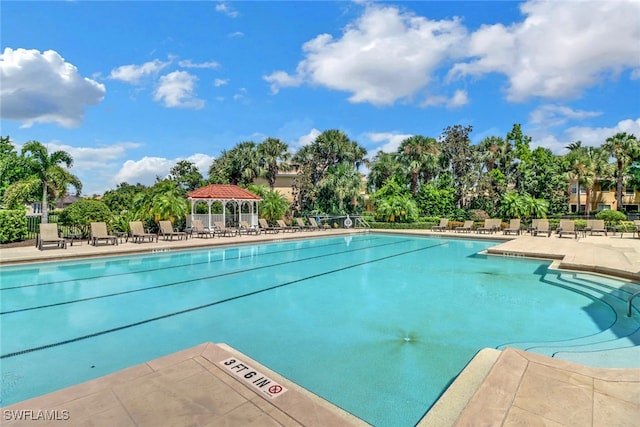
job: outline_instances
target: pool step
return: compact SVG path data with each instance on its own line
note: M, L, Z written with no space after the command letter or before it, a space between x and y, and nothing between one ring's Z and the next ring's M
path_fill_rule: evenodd
M568 340L554 341L545 341L510 343L497 348L501 349L511 346L554 357L597 366L628 366L633 360L637 360L640 368L640 348L637 344L640 340L640 317L638 304L634 302L634 315L627 317L628 299L636 286L625 286L626 289L620 289L604 283L598 283L580 275L562 272L558 274L557 280L565 287L601 300L610 305L617 315L615 322L607 329L597 334ZM612 361L623 357L624 365L613 365ZM635 357L627 360L625 356Z

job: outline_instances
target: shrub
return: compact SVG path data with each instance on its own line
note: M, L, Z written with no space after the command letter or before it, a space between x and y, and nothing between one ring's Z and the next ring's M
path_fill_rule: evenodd
M91 222L105 222L109 224L113 217L112 213L105 203L99 200L91 199L81 199L64 209L59 216L59 222L64 225L74 226L80 226L85 228L88 227Z
M26 212L23 210L0 210L0 243L7 243L25 240L27 236L27 223Z
M621 221L623 221L627 219L625 214L623 212L612 210L604 210L596 213L596 218L604 220L609 225L615 225Z

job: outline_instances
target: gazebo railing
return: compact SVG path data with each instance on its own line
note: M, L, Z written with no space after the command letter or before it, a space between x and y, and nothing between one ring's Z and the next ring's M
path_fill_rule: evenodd
M192 219L201 220L204 227L213 227L215 221L223 222L223 214L195 214L187 216L187 227L191 227L193 225L191 223ZM240 220L247 221L250 225L254 226L258 226L258 214L254 213L240 213ZM233 215L227 212L227 226L238 226L234 223L236 219L232 219Z

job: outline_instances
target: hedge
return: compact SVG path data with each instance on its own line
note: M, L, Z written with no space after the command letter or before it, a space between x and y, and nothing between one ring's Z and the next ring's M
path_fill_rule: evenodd
M0 210L0 243L7 243L25 240L28 232L27 227L27 221L26 212L23 210Z

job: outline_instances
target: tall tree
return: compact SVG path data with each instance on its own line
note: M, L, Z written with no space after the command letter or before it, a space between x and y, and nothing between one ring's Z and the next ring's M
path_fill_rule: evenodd
M533 177L531 172L532 154L530 147L531 138L523 133L520 124L514 124L511 131L507 133L506 141L514 146L514 154L517 165L515 171L515 177L514 182L517 190L522 193L527 193L531 194L531 181Z
M325 198L326 203L324 210L329 213L337 214L354 213L345 209L345 201L351 201L350 206L355 206L354 202L360 194L362 183L362 175L347 163L341 163L331 168L320 184L320 193L329 196ZM333 202L337 202L337 206L332 206Z
M191 191L200 187L203 182L203 177L194 163L186 160L179 160L175 166L170 169L170 179L175 181L187 191Z
M442 160L444 165L450 172L456 191L455 203L457 207L462 207L465 197L473 184L473 177L469 174L474 170L473 151L471 147L469 135L473 128L470 126L453 125L446 128L441 136L439 141L442 147Z
M440 151L437 142L434 138L425 137L420 135L414 135L402 141L398 149L397 157L400 162L407 170L410 177L412 195L416 196L418 192L420 184L420 178L423 177L427 181L436 176L438 168Z
M42 223L48 223L48 205L49 199L54 200L66 194L68 186L74 186L78 195L82 188L82 183L78 177L70 173L67 169L73 165L73 157L65 151L56 151L50 154L45 146L37 141L29 141L22 148L21 154L29 170L29 176L13 184L7 189L5 196L8 205L13 205L17 202L28 201L24 198L35 191L39 191L41 195L42 211Z
M640 158L640 144L635 135L622 132L611 137L607 138L603 147L610 155L616 159L616 164L617 168L616 175L617 182L616 183L616 210L623 210L622 192L625 173L625 168L629 166L632 162Z
M568 172L571 183L576 183L577 201L578 205L577 208L577 212L580 212L581 208L581 200L582 188L586 188L586 181L588 178L588 167L587 147L583 146L581 141L576 141L565 147L570 151L565 155L568 163Z
M356 142L350 140L344 132L337 130L328 130L323 132L310 144L303 147L293 157L292 162L298 169L298 175L295 180L293 191L296 201L294 209L310 212L319 208L317 204L318 187L331 168L343 163L355 170L365 162L366 150Z
M387 180L393 177L399 177L402 171L402 167L395 153L386 153L382 151L378 151L372 161L369 169L368 180L367 184L370 191L375 192L384 186Z
M586 216L590 215L592 200L595 184L613 175L608 161L609 155L602 147L586 147L586 151L585 155L586 161L586 168L583 181L584 183L586 195Z
M503 138L496 136L491 136L483 139L477 146L479 153L479 158L483 163L485 169L488 173L495 168L497 168L506 176L510 175L512 171L513 161L513 148L511 144Z
M291 169L290 165L287 162L291 156L288 150L287 144L279 139L269 137L258 145L258 153L263 164L264 175L268 183L271 190L273 191L277 175L280 170L286 171Z

